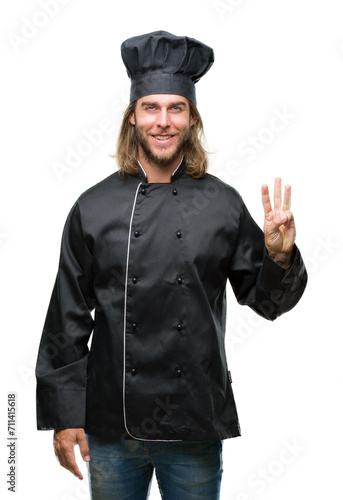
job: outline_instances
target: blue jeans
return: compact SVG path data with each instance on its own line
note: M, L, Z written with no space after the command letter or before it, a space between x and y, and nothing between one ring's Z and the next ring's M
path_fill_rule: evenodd
M208 442L191 441L169 442L154 442L133 440L116 440L87 435L90 452L90 461L87 465L88 469L92 500L143 500L148 499L154 468L162 500L219 500L219 496L222 473L222 441Z

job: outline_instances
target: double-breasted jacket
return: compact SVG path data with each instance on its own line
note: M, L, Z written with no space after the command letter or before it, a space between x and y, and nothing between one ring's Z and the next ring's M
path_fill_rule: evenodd
M199 180L186 174L183 161L172 176L170 183L149 183L143 169L136 175L121 176L117 171L81 195L69 213L63 233L58 271L42 334L36 369L37 383L37 424L39 429L84 428L90 434L146 440L176 441L181 440L218 440L241 435L225 350L226 286L229 280L239 304L250 306L257 313L270 320L289 310L299 301L308 279L299 250L295 245L291 269L287 272L274 262L266 252L263 233L251 217L242 199L235 189L208 173Z

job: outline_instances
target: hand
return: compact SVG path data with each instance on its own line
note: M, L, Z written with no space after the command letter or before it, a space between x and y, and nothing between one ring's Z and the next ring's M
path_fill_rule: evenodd
M90 459L89 454L89 450L86 435L84 429L80 428L56 430L54 432L54 446L55 454L61 466L62 466L71 472L82 481L83 477L76 463L74 451L74 445L79 444L81 454L84 461L88 462Z
M291 186L287 185L285 187L283 204L281 209L282 196L281 191L281 178L275 178L274 191L274 211L272 208L269 196L268 185L262 185L262 202L264 210L264 226L265 242L266 248L270 257L283 268L289 269L291 265L291 259L294 241L295 241L296 232L293 214L290 210L291 198Z

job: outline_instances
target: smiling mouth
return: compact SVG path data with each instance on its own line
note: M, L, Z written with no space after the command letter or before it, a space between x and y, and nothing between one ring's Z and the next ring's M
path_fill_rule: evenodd
M154 139L158 140L159 141L166 141L174 137L173 135L153 135Z

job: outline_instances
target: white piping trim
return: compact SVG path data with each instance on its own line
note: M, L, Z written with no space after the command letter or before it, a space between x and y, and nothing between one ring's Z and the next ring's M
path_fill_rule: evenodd
M172 174L171 177L172 179L173 176L179 168L183 160L184 156L182 156L182 158L179 164Z
M124 305L124 318L123 325L124 323L123 336L123 407L124 425L128 435L137 440L144 441L175 442L184 441L182 440L152 440L139 438L132 435L129 431L127 425L126 415L125 400L125 386L126 358L126 321L127 299L128 270L129 259L130 245L132 225L138 192L142 182L140 182L136 190L130 221L128 238L127 253L126 265L125 282Z
M147 180L148 180L148 177L146 172L141 164L139 160L138 161L138 162L145 175Z

